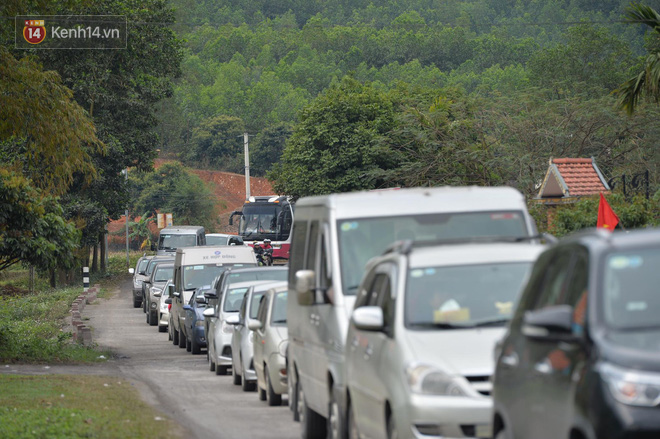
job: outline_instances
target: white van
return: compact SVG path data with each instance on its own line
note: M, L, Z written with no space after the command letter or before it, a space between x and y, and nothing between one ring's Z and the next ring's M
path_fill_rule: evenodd
M368 260L380 254L396 240L432 241L460 239L475 237L529 237L537 234L536 226L528 212L523 195L511 187L440 187L361 192L302 198L297 203L289 266L289 297L287 310L289 341L288 355L290 404L294 411L294 419L300 420L304 438L325 437L326 425L333 429L329 437L345 437L346 392L344 366L346 333L356 294Z
M202 246L206 245L206 239L205 228L201 226L170 226L160 230L157 248L157 255L164 255L168 254L173 255L177 248L184 247Z
M177 248L175 257L173 281L169 286L170 290L169 294L172 299L172 307L170 311L170 329L173 343L185 348L185 337L180 337L180 330L186 315L182 312L183 304L187 304L195 290L199 288L205 288L210 289L214 279L227 269L233 267L253 267L257 265L256 257L252 248L245 246L207 246L199 247Z

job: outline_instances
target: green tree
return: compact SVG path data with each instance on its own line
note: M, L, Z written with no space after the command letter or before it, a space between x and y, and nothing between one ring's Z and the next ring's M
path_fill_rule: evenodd
M627 21L636 24L644 24L648 26L652 29L656 49L645 58L641 71L624 83L616 91L619 96L618 107L624 110L631 115L636 111L640 97L645 94L657 102L660 100L660 48L657 43L660 38L660 14L650 7L639 3L633 3L628 9L626 13Z
M225 115L220 115L203 120L192 132L192 147L188 153L188 163L196 162L204 167L210 166L216 169L235 172L240 172L243 147L243 135L245 128L243 121L237 117Z
M283 193L298 197L309 195L351 191L378 187L383 181L377 178L367 178L368 174L380 169L389 169L395 165L393 151L380 145L376 139L390 130L394 123L395 105L386 93L378 90L369 84L362 84L350 77L345 77L341 82L330 87L301 112L300 120L286 146L281 160L274 168L270 175L277 193Z
M56 198L46 195L40 190L32 186L26 178L19 174L0 168L0 271L20 262L33 265L42 270L71 267L74 260L74 251L79 241L79 234L74 225L65 221L63 217L63 211Z
M264 176L271 168L276 163L280 160L287 140L292 134L292 129L291 124L283 123L265 128L257 135L254 143L254 147L250 146L250 169L253 174L257 176Z
M149 225L154 222L154 218L149 216L149 212L145 212L140 218L139 220L129 222L129 227L131 231L129 235L130 240L136 239L139 241L141 250L146 249L150 249L152 241L152 234Z

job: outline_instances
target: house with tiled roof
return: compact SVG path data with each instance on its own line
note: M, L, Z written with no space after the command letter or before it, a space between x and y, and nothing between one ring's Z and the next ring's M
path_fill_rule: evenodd
M577 201L580 197L594 195L604 192L609 192L610 188L602 173L597 166L593 158L550 158L549 166L539 191L536 201L545 204L560 204Z
M533 201L543 204L547 207L547 227L551 230L554 217L555 207L558 205L576 202L582 197L597 195L602 192L609 193L611 189L593 158L550 158L549 166L539 190L538 196Z

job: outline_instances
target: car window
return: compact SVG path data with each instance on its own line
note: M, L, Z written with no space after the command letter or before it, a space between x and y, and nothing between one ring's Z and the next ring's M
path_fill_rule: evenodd
M226 294L226 297L224 297L224 302L223 311L228 312L238 312L244 297L248 289L246 286L241 288L237 288L229 289Z
M144 271L149 263L150 259L142 259L138 265L137 272L139 273Z
M246 310L248 300L248 295L246 294L243 298L243 300L242 300L239 312L240 321L244 321L245 320Z
M286 313L287 309L287 291L283 291L275 294L273 300L273 309L271 315L271 324L276 325L285 325L287 321Z
M154 281L157 282L163 282L168 280L172 278L174 270L174 268L172 267L162 267L164 268L160 268L156 269L156 272L154 277Z
M261 323L263 328L265 328L266 319L269 300L269 296L267 295L263 295L265 296L262 296L259 302L258 310L256 319L257 318Z
M290 254L291 256L289 264L289 277L288 281L290 285L295 285L295 273L298 271L303 269L304 265L305 250L307 226L307 221L297 220L293 225L293 232L292 241L290 249Z
M537 299L532 309L539 309L560 304L566 304L567 296L569 289L569 277L572 267L572 261L573 253L567 249L561 249L553 258L547 267L544 278L537 293Z

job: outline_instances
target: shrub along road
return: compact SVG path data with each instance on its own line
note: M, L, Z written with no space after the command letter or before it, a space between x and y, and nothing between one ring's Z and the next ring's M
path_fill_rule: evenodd
M147 403L179 424L188 431L182 434L186 437L207 438L275 438L282 439L299 437L299 426L292 421L291 413L287 406L269 407L259 399L256 392L243 392L240 387L233 385L231 376L217 376L209 371L205 353L194 356L172 344L167 338L167 333L159 333L156 328L146 324L145 315L141 310L132 307L131 281L127 280L108 297L85 308L83 317L89 317L88 324L93 327L93 340L100 348L114 353L114 357L103 364L72 366L16 365L0 368L2 373L35 374L61 373L68 374L112 375L127 379L134 383Z

